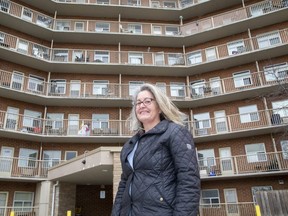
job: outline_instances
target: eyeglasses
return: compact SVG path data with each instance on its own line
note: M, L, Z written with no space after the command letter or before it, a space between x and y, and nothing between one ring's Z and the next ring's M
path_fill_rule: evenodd
M147 106L151 105L152 101L156 99L150 98L146 98L142 101L136 101L136 104L135 102L136 107L140 107L143 102L144 107L145 106Z

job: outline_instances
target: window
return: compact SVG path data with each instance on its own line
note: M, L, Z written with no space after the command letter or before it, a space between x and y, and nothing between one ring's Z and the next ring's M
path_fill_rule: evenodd
M164 59L164 53L163 52L159 52L154 54L155 61L155 65L164 65L165 64Z
M272 186L256 186L251 188L252 192L253 199L254 203L258 203L256 201L256 193L259 191L269 191L273 190Z
M26 54L28 53L28 42L20 39L18 42L18 46L17 51L21 53Z
M49 168L55 166L59 164L61 160L61 151L49 150L44 150L43 153L43 161L44 159L43 166L45 168Z
M204 149L206 150L201 150L197 151L198 162L200 167L203 166L201 167L205 166L203 167L209 167L216 164L215 160L214 149Z
M228 47L228 53L229 55L233 55L241 53L245 51L245 46L243 41L241 40L242 41L238 41L232 42L227 45Z
M259 121L259 117L258 112L257 105L251 105L247 106L239 107L239 109L240 119L241 123L247 123L252 122Z
M235 88L238 88L246 86L252 85L252 81L250 71L243 71L245 72L241 72L233 73L233 77Z
M97 128L102 128L100 129L109 128L109 114L92 114L92 129Z
M69 160L74 158L77 157L77 151L65 151L65 160Z
M138 24L128 24L128 31L132 33L141 34L142 32L142 26Z
M185 83L175 82L171 82L170 85L170 91L171 97L185 97Z
M283 151L282 155L283 153L283 159L288 160L288 140L282 140L281 143L282 153Z
M175 26L166 26L165 30L165 34L168 35L175 35L179 34L179 28Z
M277 64L266 66L264 68L264 72L266 81L274 81L278 80L287 79L288 77L288 64L286 63L280 63L282 64Z
M32 168L36 167L36 161L38 157L38 151L34 149L20 148L19 154L18 167L25 167Z
M190 83L191 91L191 95L193 98L202 97L204 96L204 92L206 84L204 83L206 83L205 80L196 80L198 81L194 81Z
M7 0L0 0L0 3L1 11L6 12L8 12L10 6L10 2Z
M108 23L96 23L95 31L98 32L110 32L110 24ZM109 5L109 2L108 3Z
M261 2L260 4L256 4L251 6L250 9L251 16L253 16L253 17L262 15L267 12L267 9L271 8L270 2Z
M0 43L4 43L5 34L4 36L4 34L0 32Z
M44 78L38 77L39 76L29 75L28 85L28 89L31 91L38 93L42 93L44 89Z
M158 1L151 1L151 7L156 8L160 7L160 2Z
M139 6L141 6L141 0L128 0L128 5Z
M171 2L167 1L165 2L164 0L163 6L164 4L164 8L176 8L176 2Z
M129 84L129 96L134 96L139 89L140 89L141 85L145 84L144 83L143 81L130 81Z
M160 82L156 82L156 87L158 87L165 95L166 93L166 83Z
M259 143L261 144L249 144L245 145L245 149L247 157L248 164L249 163L258 162L267 161L265 146L263 143Z
M205 49L206 56L206 60L208 61L212 61L217 59L217 57L216 48L214 47L210 48Z
M273 114L278 114L284 119L288 117L288 100L284 100L280 101L276 101L272 102Z
M93 95L107 95L108 91L108 87L109 81L105 80L94 80L93 83Z
M157 35L161 35L162 33L162 27L160 26L153 26L153 34Z
M75 22L75 31L84 31L84 22Z
M281 39L279 33L280 32L274 32L276 33L271 33L259 36L257 36L257 41L260 49L269 47L275 45L276 45L281 43Z
M143 64L143 54L141 53L129 53L128 55L130 65L131 64Z
M37 127L36 128L42 127L41 124L42 126L41 122L41 118L40 120L42 114L40 113L42 112L38 112L25 109L24 111L23 124L24 127L33 128Z
M65 94L66 94L66 80L51 80L51 84L52 82L50 89L50 93Z
M46 127L53 129L58 129L63 128L63 124L64 114L60 113L47 113Z
M12 75L12 83L11 88L17 90L22 90L22 88L24 80L24 74L19 72L15 72L15 70Z
M22 14L22 18L29 21L32 21L32 15L33 15L32 11L26 8L23 8Z
M38 15L37 17L36 24L37 24L43 27L50 28L52 24L52 18L47 17L43 15Z
M220 200L219 191L216 189L211 189L207 190L201 190L201 204L205 205L204 206L204 208L219 207Z
M14 194L13 205L14 208L12 209L16 212L32 212L33 202L34 197L34 193L32 192L20 192L16 191Z
M197 51L192 53L187 54L187 58L190 65L200 63L202 62L202 56L201 51Z
M75 62L80 62L86 60L84 58L83 51L79 50L74 50L73 53L73 58Z
M56 21L56 30L65 31L69 31L70 27L70 22L68 21Z
M97 4L110 4L109 1L110 0L97 0Z
M103 63L108 63L110 62L109 51L95 51L94 57L94 61L96 62Z

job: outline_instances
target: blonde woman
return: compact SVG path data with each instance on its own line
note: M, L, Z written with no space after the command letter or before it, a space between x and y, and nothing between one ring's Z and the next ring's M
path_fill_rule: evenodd
M122 173L117 194L113 205L112 216L196 216L198 212L200 193L200 179L194 143L191 133L185 128L182 121L184 115L178 109L162 91L153 85L149 84L144 84L137 93L133 100L133 106L129 120L131 123L132 129L137 131L135 135L128 141L124 144L121 154Z

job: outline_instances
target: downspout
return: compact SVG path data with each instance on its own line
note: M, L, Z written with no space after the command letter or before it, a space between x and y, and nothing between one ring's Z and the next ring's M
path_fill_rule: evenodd
M51 216L54 216L54 212L55 200L55 192L56 188L59 184L59 181L57 181L56 184L53 185L52 200L51 212Z

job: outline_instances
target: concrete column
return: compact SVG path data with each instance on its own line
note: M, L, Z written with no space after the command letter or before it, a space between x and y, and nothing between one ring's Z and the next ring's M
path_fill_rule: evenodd
M51 200L51 193L50 193L52 185L50 184L53 182L49 181L45 181L38 183L36 187L35 200L35 206L39 206L38 213L35 215L40 216L49 216L50 214L50 208L49 204Z
M120 152L114 152L113 155L113 203L117 192L119 183L121 178L122 169L120 159Z

